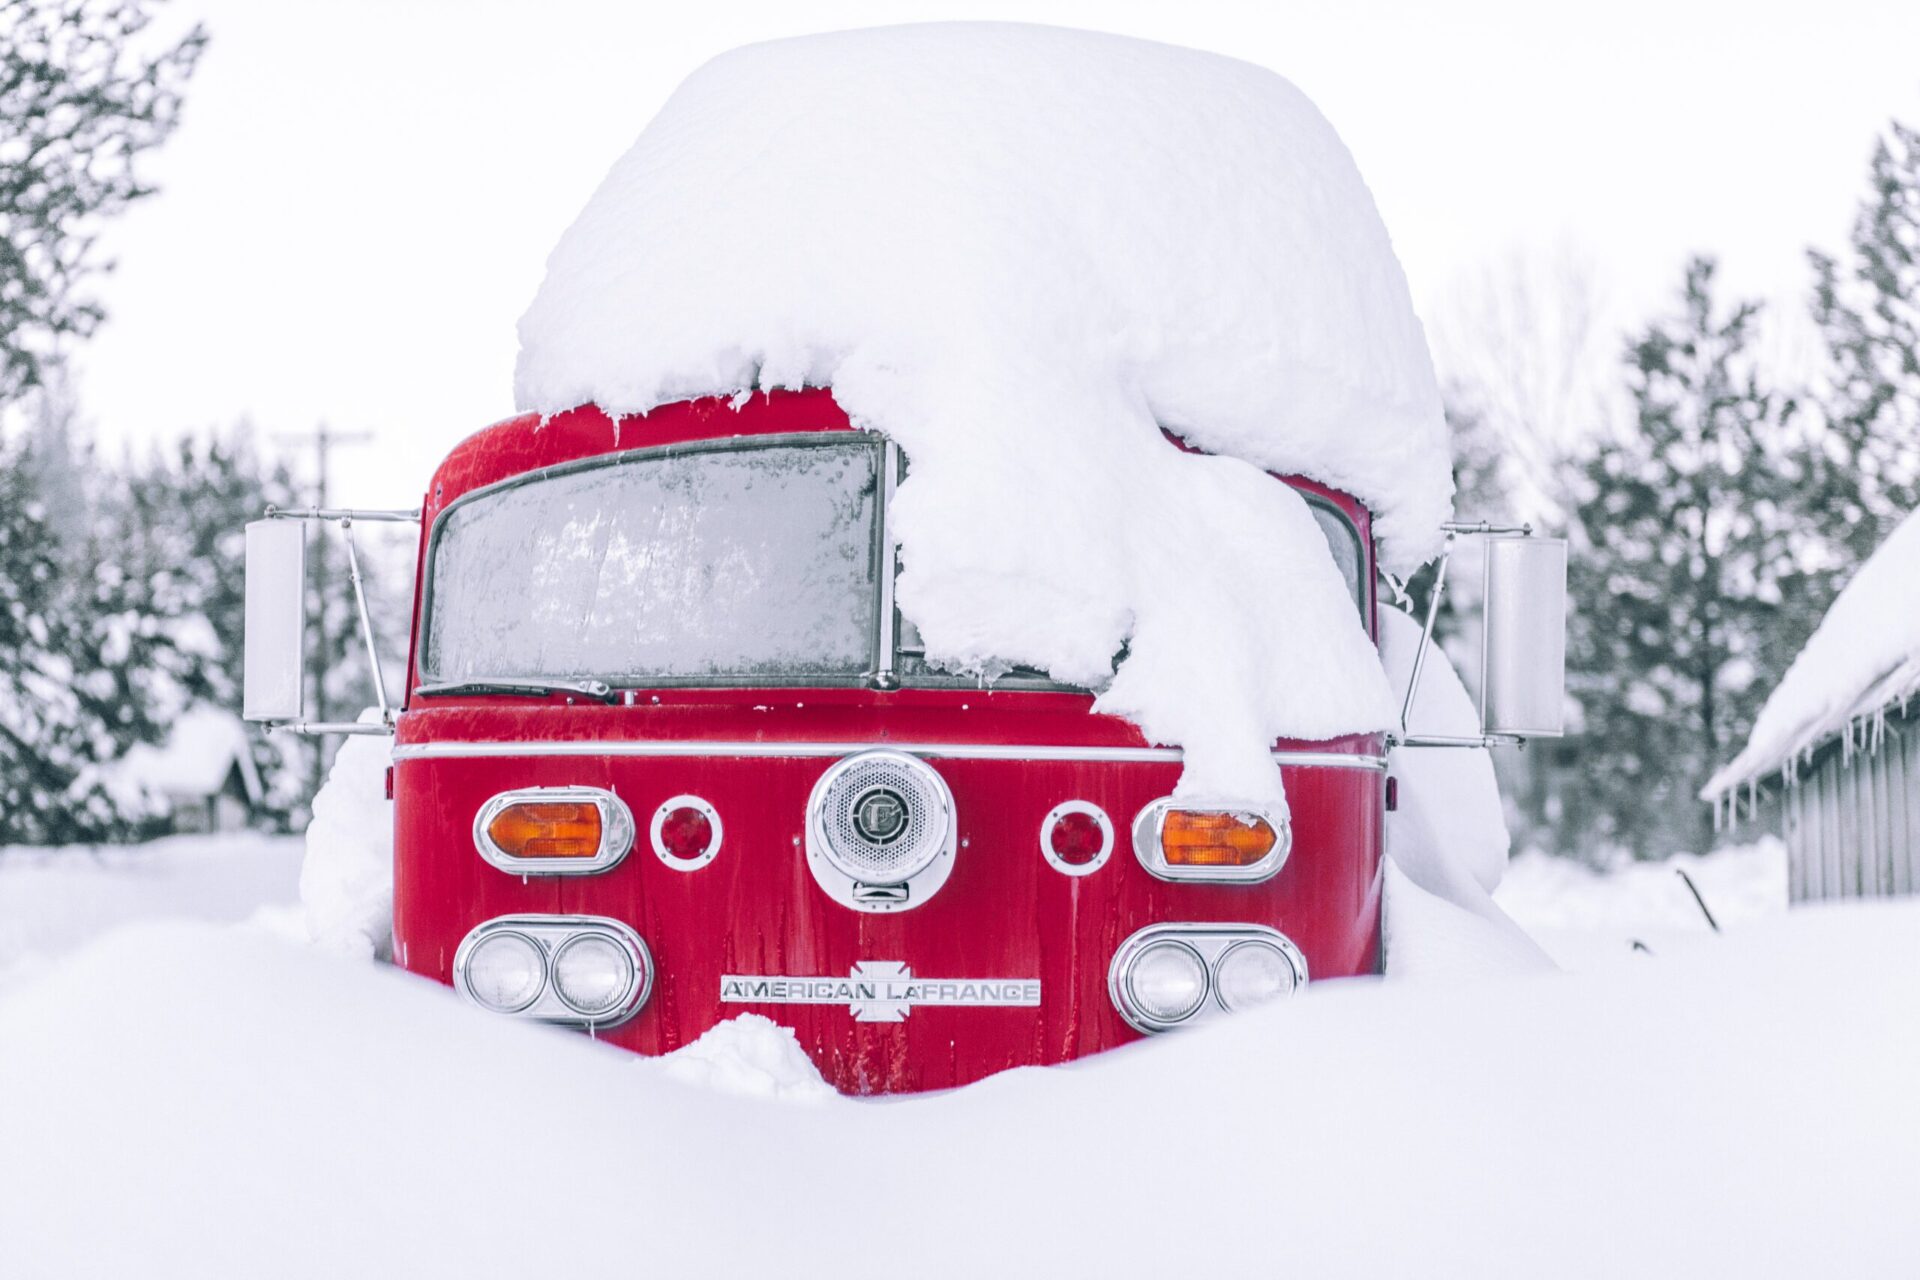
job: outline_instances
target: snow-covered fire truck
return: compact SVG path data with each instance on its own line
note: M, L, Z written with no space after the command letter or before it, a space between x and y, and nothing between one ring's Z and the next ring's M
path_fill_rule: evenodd
M1184 804L1173 797L1182 757L1119 717L1093 713L1093 694L1016 666L987 681L936 667L896 605L889 499L908 462L892 440L855 426L826 388L670 403L618 428L596 407L506 420L464 440L437 469L418 512L280 511L248 527L247 716L307 731L392 733L393 960L498 1014L576 1026L643 1054L666 1053L745 1011L788 1025L831 1083L857 1094L948 1088L1018 1065L1057 1063L1286 996L1313 980L1372 973L1381 962L1384 813L1396 803L1387 734L1273 743L1291 812ZM309 725L303 717L307 528L382 518L421 521L413 635L403 694L370 725ZM1558 730L1563 543L1495 529L1486 541L1480 741ZM1370 511L1348 495L1299 477L1277 477L1307 501L1366 632L1378 636L1378 605Z

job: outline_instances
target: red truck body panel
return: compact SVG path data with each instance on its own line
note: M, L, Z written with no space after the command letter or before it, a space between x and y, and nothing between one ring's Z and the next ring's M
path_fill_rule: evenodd
M600 1036L646 1054L669 1052L740 1012L760 1012L791 1028L829 1082L849 1094L951 1088L1013 1066L1059 1063L1139 1038L1112 1005L1107 968L1119 943L1145 925L1163 921L1253 923L1280 930L1302 950L1316 979L1373 972L1378 958L1385 770L1381 737L1276 743L1292 811L1293 850L1278 874L1258 884L1174 883L1153 877L1133 854L1130 825L1143 806L1170 793L1179 775L1178 753L1154 749L1128 721L1093 713L1087 694L992 689L633 689L616 706L570 695L410 698L398 718L396 755L395 960L413 972L450 982L455 949L474 926L503 914L556 913L614 917L644 938L655 965L654 990L635 1016ZM832 901L811 878L803 849L808 793L837 758L880 745L923 757L952 790L960 843L949 882L924 905L893 914L860 913ZM827 391L681 403L616 424L595 408L505 421L461 443L435 475L423 506L422 581L432 520L461 494L543 467L619 450L721 436L852 429ZM524 876L492 866L477 854L472 827L479 808L502 790L563 784L607 788L628 804L640 826L633 850L613 869L583 877ZM723 1002L720 979L729 974L847 977L861 964L902 964L915 978L1038 981L1037 1007L915 1007L900 1021L858 1021L848 1005ZM664 799L698 794L720 814L725 834L714 861L691 873L668 866L651 848L647 821ZM1114 825L1114 853L1091 875L1065 876L1041 855L1042 820L1069 799L1098 804ZM1371 547L1366 510L1346 496L1295 479L1345 510Z

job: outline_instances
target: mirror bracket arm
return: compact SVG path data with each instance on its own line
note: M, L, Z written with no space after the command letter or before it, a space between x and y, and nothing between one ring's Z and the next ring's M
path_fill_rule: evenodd
M1387 734L1387 749L1401 747L1424 748L1464 748L1485 749L1497 747L1524 747L1530 739L1514 734L1484 734L1473 736L1403 734Z
M267 732L288 732L306 735L338 735L389 736L395 733L395 727L389 722L323 722L303 721L276 721L264 722L261 727Z
M1447 571L1457 530L1453 525L1445 527L1445 542L1438 564L1420 641L1415 657L1400 715L1400 731L1403 741L1408 731L1408 721L1420 682L1428 648L1430 646L1445 585Z
M363 643L375 691L382 724L390 727L394 721L386 691L383 669L376 648L372 624L352 533L352 518L341 520L348 558L349 575L355 598Z

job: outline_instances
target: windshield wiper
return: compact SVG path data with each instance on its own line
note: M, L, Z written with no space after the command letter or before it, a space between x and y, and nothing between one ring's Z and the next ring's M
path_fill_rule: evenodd
M415 690L416 694L429 697L440 696L501 694L510 695L545 696L557 692L575 693L611 703L617 696L607 683L597 680L535 679L525 678L489 678L480 680L440 683L421 686Z

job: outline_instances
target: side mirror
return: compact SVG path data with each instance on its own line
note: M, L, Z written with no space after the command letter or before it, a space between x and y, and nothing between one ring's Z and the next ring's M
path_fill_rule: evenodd
M1499 532L1485 538L1484 621L1480 704L1482 733L1523 737L1559 737L1565 733L1565 624L1567 544L1565 540Z
M245 610L243 716L248 721L295 722L304 719L307 557L305 522L295 519L271 519L249 522L245 530Z

